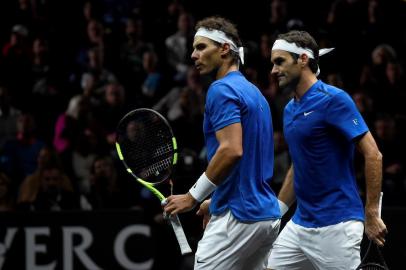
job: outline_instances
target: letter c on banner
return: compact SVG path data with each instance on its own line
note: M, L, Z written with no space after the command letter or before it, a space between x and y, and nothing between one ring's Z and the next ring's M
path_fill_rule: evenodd
M152 258L142 263L138 263L131 261L128 257L125 252L125 245L126 241L130 235L136 234L140 234L150 238L151 234L151 230L149 226L145 225L132 225L124 228L117 236L114 245L114 253L117 260L120 265L127 269L149 270L152 268L154 261Z

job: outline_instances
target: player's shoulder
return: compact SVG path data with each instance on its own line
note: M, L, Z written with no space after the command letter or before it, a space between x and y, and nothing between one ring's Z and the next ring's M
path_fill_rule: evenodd
M317 86L316 91L321 94L324 95L331 97L332 97L337 94L344 92L344 90L332 85L325 83L320 80Z
M238 71L234 72L231 72L222 78L219 79L213 82L210 86L208 91L209 95L215 95L220 93L224 93L224 91L237 94L237 92L239 92L240 88L243 88L244 83L248 82L244 76Z
M317 93L325 97L327 102L328 101L342 99L346 100L351 99L348 93L344 90L338 87L325 83L320 81L320 82L316 90Z

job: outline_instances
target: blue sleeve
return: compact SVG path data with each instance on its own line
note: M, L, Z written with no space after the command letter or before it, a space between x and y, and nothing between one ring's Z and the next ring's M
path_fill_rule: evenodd
M335 95L330 102L327 110L326 119L328 123L336 128L341 131L344 136L349 140L352 140L357 137L367 132L368 128L364 120L350 96L346 92L342 92Z
M229 125L240 122L241 117L240 108L240 99L236 92L231 88L224 84L219 83L211 86L208 92L206 103L206 108L212 125L215 131L217 131Z

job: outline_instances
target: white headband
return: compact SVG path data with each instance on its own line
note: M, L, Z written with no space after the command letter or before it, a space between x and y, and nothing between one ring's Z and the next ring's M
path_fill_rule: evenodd
M196 38L196 36L200 36L208 38L221 44L222 44L226 43L230 45L230 49L235 52L238 53L242 64L244 64L244 51L243 47L237 47L235 43L230 39L228 38L224 32L217 30L210 30L206 28L200 27L197 31L195 35Z
M301 54L305 54L310 58L314 59L314 55L312 50L309 48L303 48L298 46L294 43L290 43L285 40L279 39L274 42L274 43L272 50L282 50L293 53L301 55ZM333 48L327 48L323 49L319 49L319 56L325 55L335 49ZM316 74L317 77L320 73L319 67Z

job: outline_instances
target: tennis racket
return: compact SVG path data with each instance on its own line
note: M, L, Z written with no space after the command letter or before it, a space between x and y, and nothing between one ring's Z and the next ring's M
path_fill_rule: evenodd
M367 250L362 260L360 265L357 268L357 270L389 270L389 269L385 261L382 253L379 247L371 240L370 239ZM381 215L382 202L382 198L383 194L382 191L380 195L379 206L379 215Z
M166 119L160 114L152 109L140 108L127 113L120 121L117 127L116 134L116 148L119 158L124 165L128 173L132 175L137 181L149 190L163 203L166 198L155 186L168 180L172 174L174 166L177 161L177 144L171 128ZM171 224L179 244L182 255L192 252L187 240L179 219L177 215L166 216L166 218ZM170 183L172 188L171 180Z

